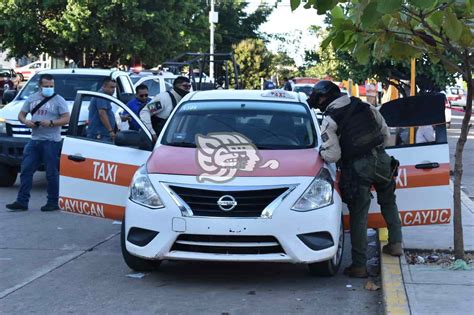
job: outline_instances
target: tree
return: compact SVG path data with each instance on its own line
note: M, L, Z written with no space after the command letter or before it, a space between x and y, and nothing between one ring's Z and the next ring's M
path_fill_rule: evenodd
M340 63L340 59L336 57L336 53L332 47L329 46L324 49L323 50L320 46L317 51L305 51L305 64L306 68L304 72L304 75L319 78L323 78L329 76L336 79L341 80L349 78L347 77L342 77L338 76L337 70L341 67ZM312 34L320 39L324 39L328 35L328 31L323 29L319 26L312 26L310 30Z
M334 78L343 79L352 79L355 83L364 84L367 78L374 78L388 86L389 84L395 86L400 93L404 96L408 96L407 91L410 87L408 82L410 79L410 61L405 61L383 60L377 61L372 55L367 64L359 64L351 52L345 51L336 51L335 58L339 61L336 66ZM446 86L451 85L455 82L455 74L449 72L440 64L433 64L425 54L422 58L416 60L416 77L415 82L421 93L442 91ZM330 45L327 49L333 48Z
M288 78L299 75L299 71L297 69L294 59L289 56L286 52L282 51L278 51L277 53L272 55L272 67L274 71L273 79L276 79L276 83L281 85L285 77Z
M272 55L267 49L263 40L259 39L248 39L242 41L234 47L234 50L236 61L240 68L239 81L241 88L248 89L260 89L260 78L269 78L272 72Z
M258 29L260 25L266 22L273 9L265 4L259 5L257 9L251 13L245 12L249 2L237 0L232 0L228 1L218 1L215 9L218 13L219 21L216 25L215 32L215 52L223 52L225 53L232 52L234 47L243 40L248 39L263 39L264 34L259 33ZM200 9L197 14L207 17L210 8L208 0L199 0L200 4ZM200 41L201 45L196 51L207 52L209 49L209 40ZM216 78L220 77L225 75L224 65L216 65ZM209 23L201 29L196 29L195 32L208 35Z
M271 7L264 5L260 5L253 13L247 13L245 10L249 3L245 1L219 1L216 10L219 14L219 23L217 23L215 33L215 39L216 51L221 52L228 52L232 51L233 46L245 39L262 39L262 35L258 31L259 26L266 22L273 9ZM209 11L208 0L201 0L204 9L203 14L207 15Z
M472 77L474 58L472 43L474 38L474 3L470 0L375 0L353 1L348 4L346 0L307 0L305 8L314 8L321 14L330 13L332 17L332 28L328 38L324 41L322 46L327 47L330 43L335 49L351 51L358 62L362 64L368 64L371 56L378 60L385 58L391 58L397 60L408 60L413 57L420 58L424 55L428 55L430 60L435 63L440 62L447 71L460 74L466 83L468 88L466 109L462 123L461 132L456 145L454 178L454 240L455 258L464 259L464 249L462 227L461 202L461 182L463 170L462 162L463 152L470 126L470 121L472 110L473 85ZM291 0L291 5L294 10L301 4L301 0Z
M208 51L209 34L208 5L206 0L192 1L168 0L159 1L151 0L98 0L94 1L80 0L50 0L46 1L30 0L21 0L21 7L16 0L2 0L0 4L0 45L9 51L11 56L19 57L31 54L36 56L44 52L56 57L72 59L84 66L90 67L93 63L103 67L113 66L118 62L125 63L135 58L148 65L154 66L185 51ZM217 51L228 51L235 44L248 37L255 38L259 36L257 32L259 25L266 20L272 10L263 5L252 14L245 13L246 2L235 0L222 2L218 9L222 9L216 33Z

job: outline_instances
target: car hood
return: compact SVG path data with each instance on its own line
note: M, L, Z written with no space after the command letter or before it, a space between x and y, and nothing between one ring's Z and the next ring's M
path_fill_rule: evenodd
M317 149L311 149L289 150L259 150L256 154L259 158L252 170L239 170L232 176L239 177L273 177L306 176L315 177L324 163L318 153ZM226 176L230 174L224 169L216 166L211 162L215 161L216 155L204 157L200 157L196 148L186 148L161 145L154 150L147 163L147 169L148 173L168 174L177 175L189 175L200 176L207 172L207 176ZM204 164L203 159L211 161Z
M25 102L25 100L15 100L6 105L1 109L0 110L0 118L2 118L8 121L18 121L18 115L22 107ZM69 111L71 112L73 104L73 101L66 101L68 105Z

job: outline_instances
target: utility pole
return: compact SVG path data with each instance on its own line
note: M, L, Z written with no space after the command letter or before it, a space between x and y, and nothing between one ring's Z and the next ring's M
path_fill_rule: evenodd
M211 0L211 8L209 13L210 33L210 51L209 68L210 66L209 74L210 80L215 83L214 76L214 39L215 23L218 23L218 12L215 12L215 0Z

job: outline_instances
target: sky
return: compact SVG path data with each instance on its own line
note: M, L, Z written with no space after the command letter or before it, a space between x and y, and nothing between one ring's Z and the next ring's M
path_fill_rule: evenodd
M266 33L272 34L291 33L294 37L300 31L302 31L302 36L301 45L298 47L289 47L291 58L292 56L299 67L303 62L304 50L314 49L318 43L314 35L309 35L308 28L312 25L323 25L324 16L318 16L315 9L306 9L300 7L292 13L290 6L290 0L282 0L278 5L276 9L274 9L267 22L262 25L259 30ZM255 10L262 2L272 5L277 1L275 0L248 0L248 11L251 12ZM268 44L268 47L271 51L276 52L278 48L278 43L273 41Z

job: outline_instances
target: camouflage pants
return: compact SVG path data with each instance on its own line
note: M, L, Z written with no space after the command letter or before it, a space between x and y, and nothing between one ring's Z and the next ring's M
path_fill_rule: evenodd
M396 203L395 188L395 182L392 177L390 161L390 156L383 150L373 150L372 154L356 159L351 162L355 174L359 179L359 185L358 190L354 199L349 205L352 252L352 262L354 266L365 266L367 259L366 253L367 247L367 230L368 212L372 197L371 192L372 184L377 192L377 200L381 208L381 212L388 228L389 239L389 243L402 242L401 223Z

